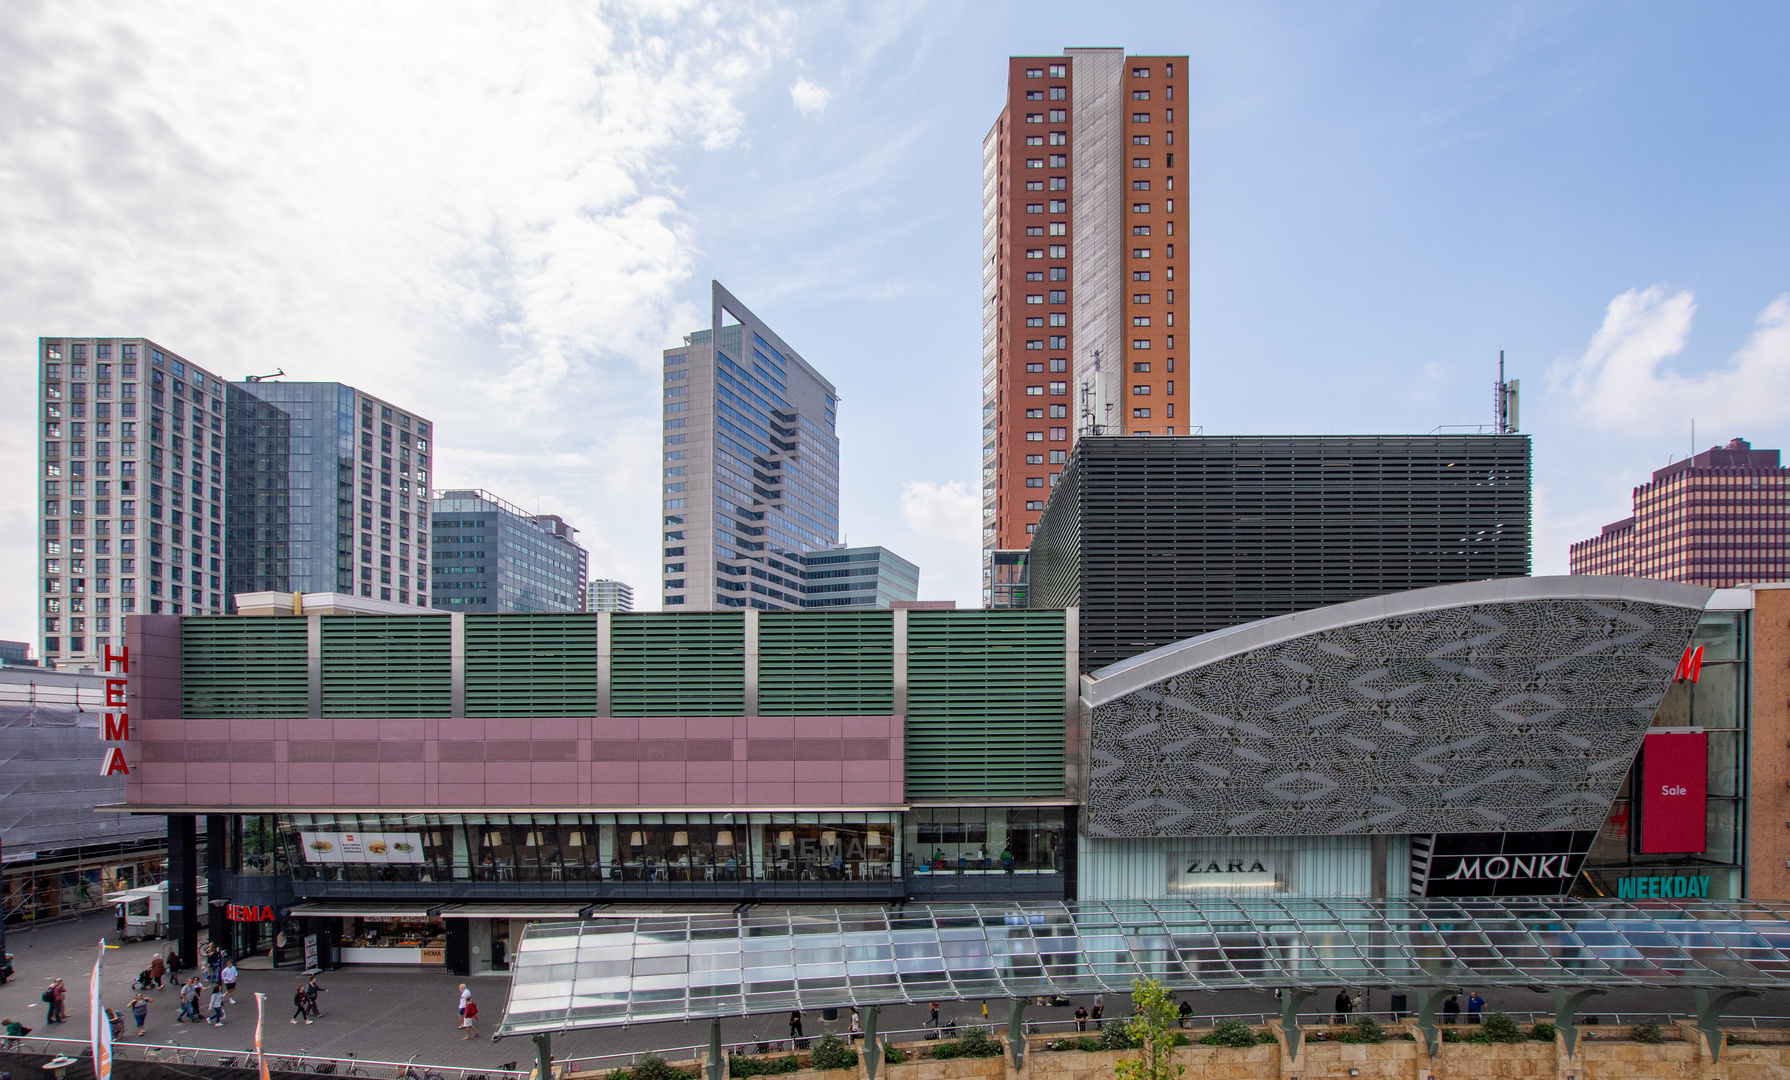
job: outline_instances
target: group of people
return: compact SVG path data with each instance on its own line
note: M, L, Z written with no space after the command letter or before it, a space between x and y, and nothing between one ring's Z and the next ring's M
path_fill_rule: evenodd
M1102 994L1096 998L1091 1011L1086 1007L1078 1005L1073 1015L1078 1033L1087 1031L1090 1021L1096 1031L1103 1029L1104 1013L1104 998Z
M312 1017L321 1017L318 999L324 989L318 983L314 974L308 980L297 985L293 999L295 1011L290 1023L296 1024L302 1021L308 1025L314 1022Z
M1339 1025L1348 1023L1352 1014L1366 1012L1363 993L1359 988L1351 994L1346 988L1339 990L1334 1002L1334 1022ZM1462 1010L1458 995L1450 994L1445 1000L1441 1008L1444 1024L1459 1024ZM1486 1001L1474 990L1470 990L1467 1002L1467 1023L1476 1024L1480 1022Z

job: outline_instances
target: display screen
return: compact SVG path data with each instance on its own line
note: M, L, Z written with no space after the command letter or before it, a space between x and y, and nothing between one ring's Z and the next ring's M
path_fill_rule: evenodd
M1708 762L1708 735L1701 732L1647 734L1642 755L1641 853L1697 853L1706 850L1706 805Z

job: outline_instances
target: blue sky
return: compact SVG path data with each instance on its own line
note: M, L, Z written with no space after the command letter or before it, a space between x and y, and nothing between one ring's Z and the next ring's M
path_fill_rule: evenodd
M1413 431L1489 421L1498 349L1523 383L1523 428L1536 437L1536 572L1564 572L1566 544L1627 513L1628 489L1672 457L1740 434L1771 448L1790 443L1790 72L1790 9L1759 4L716 5L333 5L281 10L146 3L128 6L18 3L0 33L0 305L5 453L34 460L32 347L38 334L143 334L229 375L272 371L359 383L437 420L441 485L487 487L514 502L564 514L584 530L598 574L623 577L655 604L658 351L704 321L708 280L718 277L840 387L844 527L852 543L884 543L921 563L923 596L975 603L978 557L980 142L1002 100L1003 57L1094 44L1190 55L1193 419L1209 433ZM30 638L34 479L21 468L0 479L0 553L15 575L0 597L0 636Z

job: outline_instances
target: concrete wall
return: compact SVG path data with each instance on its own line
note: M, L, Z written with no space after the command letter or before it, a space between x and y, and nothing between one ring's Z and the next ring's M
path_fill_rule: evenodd
M1749 755L1751 767L1747 850L1748 898L1778 900L1790 898L1790 830L1784 826L1790 821L1790 695L1790 587L1759 587L1754 592L1751 714L1752 742Z

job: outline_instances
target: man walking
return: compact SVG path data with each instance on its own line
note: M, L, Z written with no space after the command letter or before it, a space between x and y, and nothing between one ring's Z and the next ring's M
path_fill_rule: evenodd
M939 1025L939 1003L935 1001L930 1003L929 1010L928 1026L936 1030Z
M1096 998L1090 1017L1094 1025L1095 1030L1102 1030L1103 1026L1104 1002L1104 997L1101 995Z
M238 977L238 971L232 960L227 959L220 973L220 979L224 991L230 1003L235 1003L233 995Z
M1352 1004L1346 989L1339 989L1334 1002L1334 1024L1341 1025L1348 1023L1348 1017L1352 1009Z
M190 1014L194 1020L198 1019L194 1002L197 989L197 978L187 981L179 987L180 1009L176 1019L176 1023L185 1022Z
M802 1020L802 1015L800 1011L792 1011L789 1021L789 1032L792 1051L801 1048L805 1043Z
M318 1001L318 997L325 989L318 984L315 975L311 975L305 986L309 1015L321 1017Z

